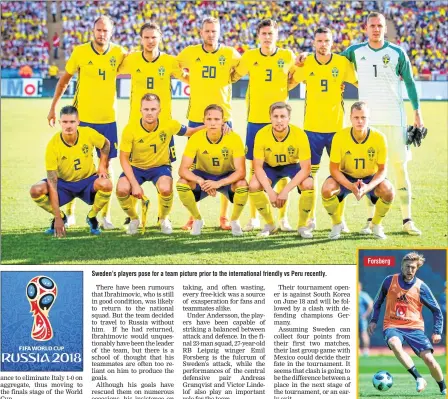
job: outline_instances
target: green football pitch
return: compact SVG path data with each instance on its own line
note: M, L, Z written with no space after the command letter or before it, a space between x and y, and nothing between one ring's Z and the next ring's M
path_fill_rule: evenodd
M352 264L356 262L356 249L368 247L430 247L447 246L447 102L422 102L424 119L430 133L421 147L413 150L413 161L408 165L413 187L413 218L424 234L420 237L411 237L401 232L401 217L398 199L384 221L388 241L380 241L357 234L366 221L366 206L363 199L359 204L351 195L347 200L346 219L351 232L338 241L331 241L327 238L331 224L319 198L317 209L318 228L312 240L299 239L296 233L280 233L266 239L258 239L255 232L236 238L218 229L219 198L206 198L200 206L206 225L201 236L195 238L180 229L189 216L176 195L171 218L175 231L170 237L162 235L156 226L157 202L155 188L147 182L143 187L151 201L146 234L130 237L121 229L105 232L99 237L90 236L84 221L89 207L78 200L76 214L78 226L68 230L66 239L56 239L42 234L49 224L50 215L37 207L29 197L29 186L45 177L44 155L46 144L56 131L48 126L46 119L51 99L2 99L1 137L1 202L2 264L30 264L64 263L85 264L324 264ZM234 100L234 130L245 137L245 105L243 100ZM128 100L118 100L118 123L120 132L125 126L128 113ZM297 225L298 194L294 191L290 196L289 217L292 227ZM173 103L173 116L184 123L188 101L178 100ZM114 196L112 202L112 221L119 227L126 217ZM293 123L303 125L303 101L293 101ZM328 157L324 156L319 176L319 184L328 176ZM179 160L186 142L184 138L176 138L176 149ZM241 224L245 225L250 217L248 205L241 216ZM112 162L116 178L121 171L118 159ZM173 167L173 175L177 178L178 160ZM412 111L407 103L408 119L412 120ZM64 100L63 104L69 104L69 100Z
M426 380L428 384L426 389L421 393L417 393L415 389L415 379L402 367L394 356L383 356L359 357L358 397L366 397L388 399L405 399L421 397L426 398L442 398L437 384L430 374L428 369L420 358L413 356L412 357L419 372ZM373 375L380 370L385 370L392 374L393 378L393 386L386 392L380 392L373 387L372 380ZM442 368L442 370L446 370L446 360L445 356L435 356Z

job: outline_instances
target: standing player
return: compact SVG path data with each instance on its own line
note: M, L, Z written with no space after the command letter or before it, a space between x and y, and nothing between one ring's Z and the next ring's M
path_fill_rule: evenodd
M125 56L125 51L122 47L110 42L114 25L112 20L107 16L101 16L94 21L93 41L75 47L66 65L64 73L58 81L49 113L47 118L51 127L55 124L55 110L73 75L78 72L77 86L73 105L79 110L80 126L87 126L96 130L105 136L111 144L109 158L115 158L117 154L117 148L118 144L115 106L116 102L116 78L118 68ZM110 219L108 203L103 209L100 221L104 229L114 229ZM74 211L74 203L71 202L67 209L68 219L68 225L75 224ZM108 159L107 163L108 171L113 174Z
M164 121L171 119L171 99L172 95L171 82L172 77L186 81L185 77L179 63L174 56L161 52L159 48L162 32L158 24L151 22L143 25L140 29L140 34L143 50L129 54L124 60L119 69L120 74L131 74L131 88L130 111L129 122L139 122L142 116L141 111L141 100L144 95L150 92L157 95L160 99L161 105L160 119ZM171 162L176 161L174 140L171 136L170 147L170 156ZM159 192L159 208L163 202ZM125 226L131 221L128 217L125 222ZM135 196L130 198L135 200Z
M358 286L359 293L358 296L359 301L358 306L359 313L358 315L360 340L361 342L361 349L363 356L369 356L370 338L367 332L368 323L368 319L373 309L373 301L369 294L362 290L362 283L359 281Z
M224 112L224 120L231 128L231 106L232 88L230 75L240 58L239 53L232 47L219 44L220 30L219 20L211 17L203 18L200 33L203 44L187 46L177 57L182 67L189 70L190 97L187 117L189 121L188 127L195 127L203 125L203 119L204 111L209 104L216 104L222 107ZM229 202L223 194L221 198L220 226L224 231L231 228L226 216ZM192 228L193 219L191 218L182 229L188 230Z
M251 162L251 177L253 173L253 152L255 137L260 129L270 123L269 106L276 102L285 102L288 98L288 76L294 69L294 56L291 50L277 48L278 30L277 22L270 19L264 19L257 25L257 34L260 44L259 48L246 51L243 55L237 67L232 75L232 82L235 82L248 73L249 81L246 98L248 113L248 120L246 140L246 158ZM250 201L250 220L244 231L250 231L259 227L260 223L256 215L256 206ZM287 219L287 209L286 204L279 211L281 231L293 231ZM281 179L277 188L280 192L287 185L287 179Z
M433 356L433 346L424 333L424 322L422 312L423 305L429 308L434 318L434 329L431 339L434 344L440 343L443 329L443 315L437 302L428 286L415 275L423 265L426 259L418 253L412 252L404 256L401 263L401 273L387 276L383 282L374 301L373 312L368 329L370 336L375 332L383 302L386 301L386 305L383 324L383 333L385 341L398 360L415 379L417 392L422 392L425 388L427 383L417 370L411 357L407 354L402 345L405 339L416 355L422 359L429 369L432 376L438 384L441 394L446 395L446 386L441 368Z
M126 234L132 235L137 234L138 227L140 222L136 210L134 198L141 199L144 194L141 185L147 181L151 181L157 187L159 202L159 209L158 218L162 233L171 235L172 231L171 223L168 218L173 202L173 185L170 156L170 144L172 135L189 136L204 127L189 128L170 118L160 119L161 109L161 101L157 95L150 93L143 96L141 100L141 119L137 121L133 120L124 129L120 144L120 161L123 171L117 184L116 193L119 203L130 219Z
M392 186L386 178L386 170L387 148L384 135L378 131L368 126L369 111L365 102L356 102L352 105L350 117L353 126L341 130L334 135L330 156L330 170L331 176L327 178L322 187L322 198L323 204L331 218L333 223L332 229L329 235L329 239L339 239L342 233L343 225L338 209L342 200L352 192L358 201L366 194L375 205L375 213L372 220L372 230L375 238L386 239L381 222L391 206L394 198L394 191Z
M209 195L214 196L219 192L224 195L234 204L230 223L233 236L241 236L243 233L238 219L248 199L248 184L245 179L246 171L245 167L244 148L241 138L234 132L224 135L222 129L224 123L224 109L218 105L213 104L205 108L204 115L205 128L194 135L187 144L179 171L180 178L176 186L181 201L190 212L194 219L190 235L200 235L204 223L196 203ZM193 162L197 163L195 169L191 170Z
M254 169L255 173L250 182L249 188L251 200L264 219L266 224L259 236L266 237L278 230L275 225L270 206L281 208L288 197L289 192L296 187L300 194L298 232L302 238L313 238L312 234L306 226L313 199L313 180L310 176L311 168L311 154L308 139L304 131L297 127L289 124L292 110L290 106L283 102L278 102L271 105L270 110L271 123L260 129L255 139L254 152ZM278 195L273 188L279 180L286 177L292 179Z
M54 215L51 226L45 233L61 237L65 236L65 225L67 218L59 208L77 197L81 199L89 205L93 205L86 218L92 234L97 235L101 233L96 216L109 201L112 190L112 183L107 177L107 162L110 149L110 143L105 137L89 127L80 127L77 109L72 106L66 106L61 109L59 122L63 131L56 133L48 144L46 151L46 162L47 178L35 184L31 188L30 193L33 200L39 207ZM93 148L100 150L100 160L97 172L93 160Z
M316 51L314 57L307 57L303 67L297 68L293 76L294 83L306 82L305 112L304 129L309 139L311 150L311 168L314 179L313 204L309 217L310 221L309 226L312 230L316 227L315 214L315 209L317 197L316 192L318 185L317 176L324 148L330 156L332 138L335 133L343 128L344 114L343 92L342 87L344 81L356 85L357 77L353 65L344 57L331 52L333 41L331 30L325 27L316 29L314 36L314 45ZM349 231L342 217L343 232ZM342 215L344 200L338 210Z
M367 28L368 42L350 46L341 54L346 56L356 67L359 79L359 99L368 103L371 110L371 124L386 135L390 152L390 162L395 175L395 183L400 200L403 222L403 231L411 235L421 235L421 231L417 228L411 218L411 187L407 169L407 162L412 158L409 148L406 144L406 115L404 107L401 79L403 80L414 111L414 126L421 128L423 124L416 87L412 75L412 68L408 57L402 48L389 42L385 41L386 25L385 17L381 14L374 12L367 17ZM367 226L361 231L366 234L371 233L371 215L370 213Z

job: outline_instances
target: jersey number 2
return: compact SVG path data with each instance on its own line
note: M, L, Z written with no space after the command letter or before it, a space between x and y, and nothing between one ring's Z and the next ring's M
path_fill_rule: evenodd
M76 170L80 170L81 168L80 163L80 159L75 159L74 162L74 169Z

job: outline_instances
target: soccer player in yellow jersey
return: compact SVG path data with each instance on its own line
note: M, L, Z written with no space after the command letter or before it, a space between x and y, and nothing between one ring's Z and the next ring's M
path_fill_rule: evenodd
M90 127L81 127L77 110L74 106L66 106L61 109L60 116L60 123L62 130L53 136L47 146L46 153L46 162L47 178L31 186L30 195L36 204L54 216L51 226L45 233L59 237L65 236L65 225L67 218L59 208L77 197L81 199L92 207L88 214L86 219L92 234L97 235L101 233L96 216L109 200L112 192L112 183L107 177L107 161L110 149L110 141ZM93 151L94 147L101 152L99 166L97 171L93 161Z
M232 93L231 74L234 68L238 64L240 57L239 53L232 47L219 44L220 30L219 19L207 17L203 19L200 32L202 44L189 46L182 50L178 57L181 66L189 70L190 98L187 116L190 127L196 127L203 124L203 114L206 107L210 104L216 104L222 107L224 111L224 120L231 128L231 101ZM230 226L226 215L229 202L225 196L221 196L220 227L224 230L229 230ZM191 217L183 229L191 229L193 221Z
M167 234L172 234L172 227L168 217L172 207L173 199L173 193L170 154L170 142L173 135L189 136L204 127L189 128L170 118L166 119L159 118L161 111L160 99L156 94L148 93L141 100L141 119L137 121L130 121L123 132L120 144L120 162L124 172L118 181L116 191L117 198L122 208L130 219L126 234L135 235L140 224L132 197L141 199L144 194L141 184L150 180L156 187L159 194L159 221L162 233Z
M294 70L295 57L291 50L277 48L278 30L277 23L269 18L260 22L257 27L257 33L260 44L259 48L246 51L242 57L232 76L232 81L235 82L245 75L249 74L249 84L247 90L246 98L248 113L248 121L246 139L246 158L251 161L251 169L253 169L253 150L256 133L263 127L270 123L269 106L276 102L286 101L288 97L288 77ZM250 231L259 227L260 223L256 216L255 206L250 200L250 220L244 231ZM280 226L282 231L292 231L287 219L287 210L286 205L280 209ZM281 179L277 189L281 191L287 183L287 179Z
M49 113L47 118L51 127L55 124L55 110L73 75L78 74L77 86L73 105L79 110L80 126L89 126L104 135L111 143L109 158L115 158L117 154L118 143L115 106L116 102L116 78L118 69L125 56L125 51L122 47L110 42L114 25L112 20L106 16L101 16L94 21L93 41L75 47L66 65L64 73L58 81ZM99 221L105 229L114 229L108 214L109 206L105 206ZM67 210L69 225L75 224L74 217L74 205L72 201ZM109 159L107 165L109 169Z
M301 195L299 203L299 215L298 232L302 238L313 238L312 234L306 226L313 199L313 182L310 176L311 168L311 154L308 139L302 129L289 124L292 110L290 106L283 102L277 102L270 106L271 123L260 129L255 138L254 153L254 167L255 173L250 182L249 187L250 196L257 209L267 223L259 236L266 237L277 231L271 211L270 203L274 207L280 208L287 199L290 191L297 187ZM279 180L286 177L291 179L278 195L273 188Z
M205 128L197 133L191 138L186 146L179 171L180 178L176 186L181 201L190 212L194 219L191 235L200 235L203 224L202 217L197 206L197 202L209 195L215 196L218 191L223 194L234 204L230 222L232 234L240 237L243 233L238 219L248 199L248 184L245 178L246 172L245 165L244 148L241 138L234 132L224 135L222 129L224 122L224 110L219 105L213 104L207 107L204 112L204 120ZM189 170L195 161L196 165L195 170Z
M344 115L343 92L342 86L345 81L352 84L357 84L357 76L353 65L344 57L331 52L333 42L331 30L325 27L315 30L314 39L315 55L307 57L303 67L297 68L293 75L292 79L295 83L306 82L305 110L304 129L310 142L312 171L315 189L312 209L309 215L310 220L308 225L313 231L316 227L315 210L317 197L316 192L318 184L317 176L324 148L330 156L332 139L335 133L343 128ZM343 219L343 232L349 231ZM338 212L343 212L343 202Z
M331 217L333 224L329 239L336 239L340 238L343 226L340 214L337 210L341 201L352 192L358 201L366 194L375 205L375 212L372 222L372 231L375 238L386 239L381 222L391 207L394 196L394 190L391 184L386 178L386 170L387 148L385 136L378 131L368 126L369 111L365 102L356 102L352 105L350 116L352 127L348 127L337 132L334 137L330 155L330 175L324 183L322 189L322 200L325 208Z

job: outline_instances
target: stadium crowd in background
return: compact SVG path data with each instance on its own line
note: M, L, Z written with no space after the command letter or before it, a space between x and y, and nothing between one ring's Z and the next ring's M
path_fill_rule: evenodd
M19 70L23 66L31 67L37 75L41 75L46 76L49 65L49 44L47 39L48 33L46 23L46 6L45 2L25 2L13 1L11 2L1 2L2 38L2 60L1 64L2 70L10 68Z

